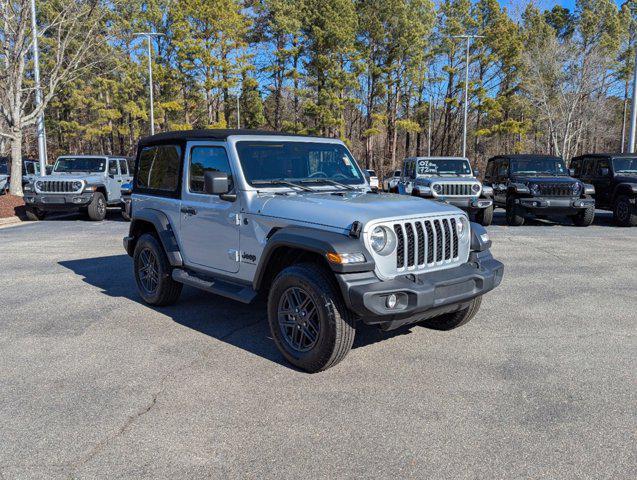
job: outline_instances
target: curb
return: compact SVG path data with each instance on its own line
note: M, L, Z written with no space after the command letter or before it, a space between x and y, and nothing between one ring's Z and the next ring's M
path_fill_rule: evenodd
M11 216L13 217L0 218L0 228L14 225L22 223L22 221L19 217L15 216Z

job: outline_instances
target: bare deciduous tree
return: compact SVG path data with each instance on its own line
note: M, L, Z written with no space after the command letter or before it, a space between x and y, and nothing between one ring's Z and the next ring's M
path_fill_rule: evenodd
M89 65L84 61L95 45L102 40L100 31L107 10L96 0L53 1L47 2L38 21L43 50L41 66L42 90L42 101L39 107L34 104L35 89L31 73L33 38L31 28L30 0L0 0L0 117L7 128L0 131L0 135L9 140L12 161L10 191L13 195L22 195L22 149L24 129L36 123L38 117L62 85L75 79Z

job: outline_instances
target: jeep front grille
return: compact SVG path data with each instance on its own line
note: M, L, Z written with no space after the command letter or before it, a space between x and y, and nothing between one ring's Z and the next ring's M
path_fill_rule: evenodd
M82 188L74 188L73 184L78 181L54 180L45 180L36 182L37 189L41 192L48 193L76 193Z
M446 196L472 196L478 194L472 191L472 188L475 183L439 183L440 189L437 193L435 189L434 191L437 195Z
M553 184L548 183L544 184L538 184L539 188L539 194L543 196L573 196L572 184Z
M457 230L457 219L452 217L397 222L393 224L393 229L396 234L396 269L399 271L412 268L421 269L437 265L456 262L459 258L459 240Z

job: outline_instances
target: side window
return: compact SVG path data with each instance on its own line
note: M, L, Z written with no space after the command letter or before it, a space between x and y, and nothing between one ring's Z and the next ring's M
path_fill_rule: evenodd
M610 164L608 159L598 159L597 166L597 175L602 176L602 169L607 169L610 173Z
M491 178L493 174L495 163L495 161L489 161L486 168L485 175L485 180L491 180Z
M118 168L117 164L118 164L117 160L109 160L108 167L108 174L111 175L118 175Z
M593 172L595 161L593 158L584 158L582 162L581 169L582 175L587 177L593 175Z
M498 177L508 177L509 165L507 160L501 160L498 165Z
M196 193L204 193L204 173L210 171L227 173L230 181L230 191L232 188L232 175L227 154L225 148L214 146L196 146L191 149L190 155L189 176L189 191Z
M128 175L128 166L126 160L122 159L118 161L120 162L119 163L121 175Z
M177 145L158 145L143 148L140 153L136 181L136 187L153 191L178 194L178 189L180 170L181 147Z

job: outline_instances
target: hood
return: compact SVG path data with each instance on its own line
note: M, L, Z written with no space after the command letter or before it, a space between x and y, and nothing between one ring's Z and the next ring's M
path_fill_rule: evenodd
M443 184L471 183L480 182L473 176L460 176L449 177L447 176L441 177L437 176L433 177L426 176L428 177L416 177L416 183L420 185L430 185L434 183Z
M579 180L566 176L514 176L511 181L522 183L540 183L544 184L548 183L559 184L573 184Z
M105 174L103 173L80 174L74 173L57 173L53 172L52 174L45 176L47 177L38 176L34 178L35 181L40 180L55 180L57 179L67 181L75 181L73 180L83 181L87 184L98 183L104 183Z
M262 215L316 224L348 230L354 221L359 221L364 225L371 221L387 218L437 214L456 214L462 211L454 207L446 204L415 197L392 194L385 194L379 195L360 192L348 192L343 194L317 193L302 193L287 195L271 195L259 197L256 201L255 207Z
M615 177L615 181L619 183L637 183L637 175L628 175L622 174L624 175L616 175Z

